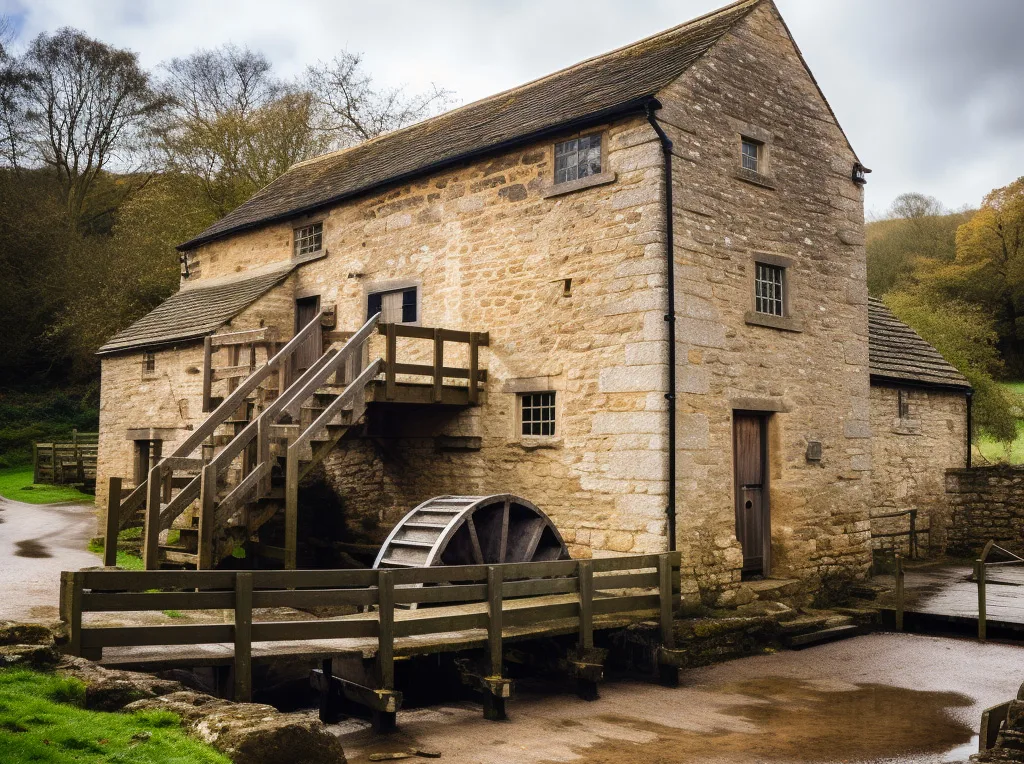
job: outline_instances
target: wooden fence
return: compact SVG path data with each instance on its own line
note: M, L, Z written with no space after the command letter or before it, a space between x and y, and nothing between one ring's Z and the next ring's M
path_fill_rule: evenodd
M251 698L252 643L317 640L370 640L356 645L375 652L376 688L326 676L324 692L340 681L343 693L388 714L397 709L401 696L395 689L394 668L396 640L416 636L417 651L422 653L424 640L436 637L427 653L448 650L453 632L479 631L480 646L487 649L486 689L498 698L507 697L509 682L503 678L502 645L509 628L538 635L576 632L581 655L593 649L595 620L614 615L619 623L651 619L660 622L659 662L679 666L674 648L673 617L679 602L680 556L676 553L581 560L379 570L187 571L139 571L97 570L62 573L61 618L68 624L70 653L100 660L104 648L222 643L233 644L234 689L236 701ZM231 624L95 626L83 622L83 614L164 610L234 611ZM254 610L265 608L306 608L348 605L364 610L351 615L319 620L254 620ZM323 653L323 643L310 653Z
M73 430L70 438L62 441L33 443L33 483L68 484L86 484L95 483L96 473L98 433L83 433Z
M879 515L872 515L870 521L906 517L908 522L907 530L883 532L877 532L872 528L871 539L893 539L896 545L895 539L902 537L907 537L908 555L910 559L917 559L919 555L919 535L928 535L928 549L930 554L931 546L931 523L929 517L929 527L920 529L917 525L918 509L910 509ZM899 547L894 547L894 551L898 551Z

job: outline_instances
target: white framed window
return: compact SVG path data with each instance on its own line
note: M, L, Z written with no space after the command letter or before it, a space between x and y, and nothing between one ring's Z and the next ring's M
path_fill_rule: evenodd
M910 409L910 402L909 391L902 389L898 389L898 418L901 420L905 420L910 419L911 414Z
M555 184L564 183L595 175L602 174L602 137L600 133L585 135L555 144L554 154L555 162Z
M521 393L517 395L519 434L523 437L556 437L557 431L556 393L552 391Z
M377 313L381 313L381 323L410 324L419 323L419 308L418 287L412 286L404 288L367 292L367 320Z
M777 265L755 262L755 312L762 314L781 317L785 316L785 293L786 283L785 274L786 268Z
M323 225L321 221L294 229L294 256L298 257L317 252L322 251Z
M757 173L763 173L764 157L764 144L760 141L745 137L741 137L741 165L742 169Z

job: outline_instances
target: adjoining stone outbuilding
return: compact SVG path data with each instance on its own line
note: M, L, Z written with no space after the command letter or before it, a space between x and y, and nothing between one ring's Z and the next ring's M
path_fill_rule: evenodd
M877 534L905 532L909 529L908 516L877 518L917 509L917 529L931 529L921 540L920 547L939 554L946 550L951 530L952 506L946 491L946 470L970 467L970 411L972 391L969 381L913 330L894 316L880 300L871 297L869 304L873 506L873 531ZM881 536L879 544L907 550L907 536Z
M799 577L811 589L824 577L861 577L869 567L873 467L881 456L870 438L875 406L888 392L870 387L862 186L865 173L771 0L743 0L692 22L389 135L297 165L209 229L181 246L188 271L179 294L103 347L98 503L108 475L140 478L200 426L209 407L316 314L331 325L323 337L356 329L378 311L384 323L488 333L480 358L487 385L474 405L397 410L371 402L359 426L324 458L321 479L338 499L331 530L347 538L378 543L410 508L435 495L513 493L529 498L549 515L576 556L681 550L686 597L728 600L743 576ZM238 427L274 398L255 393ZM198 454L207 459L225 444L213 437Z

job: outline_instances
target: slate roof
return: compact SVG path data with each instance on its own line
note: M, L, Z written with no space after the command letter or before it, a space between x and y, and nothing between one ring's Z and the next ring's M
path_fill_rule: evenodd
M881 300L869 298L868 308L869 326L869 367L872 382L878 381L967 390L971 389L969 381L937 351L910 327L898 319Z
M101 355L128 350L135 350L203 337L213 332L287 277L296 266L292 263L263 270L258 274L219 280L213 284L182 289L146 315L113 337L96 352Z
M643 104L685 71L762 0L740 0L728 6L638 42L585 61L542 78L369 141L295 165L232 212L178 248L189 249L232 233L308 212L391 182L396 182L432 169L570 126L642 108Z

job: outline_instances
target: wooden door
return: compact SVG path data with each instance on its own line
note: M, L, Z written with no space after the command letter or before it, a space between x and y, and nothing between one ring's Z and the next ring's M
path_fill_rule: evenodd
M767 459L767 420L765 415L737 412L734 416L734 455L737 537L743 550L743 573L768 575L770 566L770 518Z
M322 332L314 330L308 339L296 348L292 364L293 378L309 368L322 354ZM320 311L320 300L318 296L296 299L295 315L296 319L295 330L297 332L313 320Z

